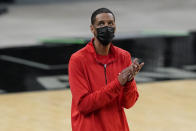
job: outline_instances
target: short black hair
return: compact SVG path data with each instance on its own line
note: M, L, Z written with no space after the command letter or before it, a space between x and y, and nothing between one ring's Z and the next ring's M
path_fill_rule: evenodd
M95 23L96 17L98 14L105 13L110 13L114 16L113 17L115 21L115 17L112 11L106 8L100 8L96 10L92 13L91 20L91 24L93 25Z

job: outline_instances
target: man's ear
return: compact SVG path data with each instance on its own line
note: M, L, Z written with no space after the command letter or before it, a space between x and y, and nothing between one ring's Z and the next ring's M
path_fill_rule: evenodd
M90 29L94 36L95 33L95 30L92 24L90 25Z

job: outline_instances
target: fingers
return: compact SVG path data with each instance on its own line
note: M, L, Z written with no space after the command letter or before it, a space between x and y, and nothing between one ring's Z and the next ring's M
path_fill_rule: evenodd
M144 62L143 61L140 65L140 69L144 66Z
M139 64L138 60L140 59L136 58L135 58L133 62L135 64Z
M140 63L142 64L139 64L138 68L136 70L136 74L141 70L144 65L144 62Z
M135 58L132 64L133 70L133 71L132 75L135 76L141 69L144 65L144 63L143 61L140 65L138 61L140 60L137 58Z
M140 59L136 58L135 58L132 64L134 68L137 68L139 65L138 59L139 60Z
M140 65L139 63L139 59L137 58L135 58L132 64L134 68L140 69L144 66L144 62L143 61Z
M135 58L132 64L133 68L134 68L134 72L137 72L140 68L139 61L138 63L138 58Z

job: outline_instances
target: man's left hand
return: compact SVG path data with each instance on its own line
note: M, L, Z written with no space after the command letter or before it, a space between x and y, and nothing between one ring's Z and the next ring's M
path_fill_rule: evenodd
M139 62L138 58L135 58L131 66L132 66L133 71L132 72L131 70L132 74L131 73L128 79L128 81L131 81L137 74L142 68L144 66L144 62L143 61L140 65L139 63L138 60Z

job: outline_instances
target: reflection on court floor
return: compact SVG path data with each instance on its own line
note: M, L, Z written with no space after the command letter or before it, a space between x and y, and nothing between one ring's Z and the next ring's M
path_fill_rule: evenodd
M196 125L195 123L196 119L196 102L195 104L196 96L196 80L195 79L191 80L187 80L169 81L138 84L138 88L140 95L139 99L134 107L126 111L128 122L131 130L138 131L196 131ZM5 94L0 95L0 118L0 131L67 131L71 131L70 111L71 109L71 94L69 89L64 90L46 91L41 91L21 93Z

